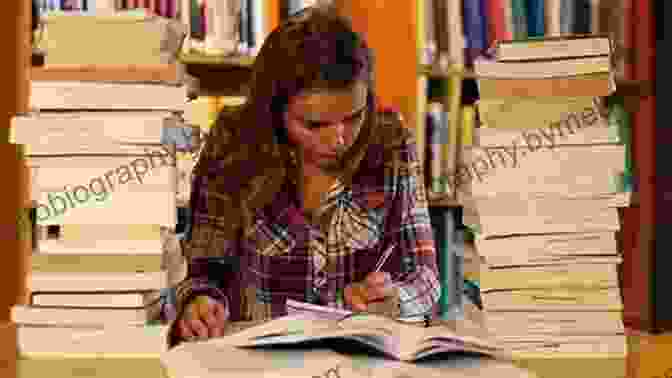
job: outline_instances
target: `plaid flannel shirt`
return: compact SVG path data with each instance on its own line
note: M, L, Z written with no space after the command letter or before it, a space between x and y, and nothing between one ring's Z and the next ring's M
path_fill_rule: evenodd
M221 240L215 245L222 250L218 255L239 257L240 269L215 282L208 276L208 257L193 258L189 263L189 276L176 287L176 304L165 309L167 318L176 319L185 305L196 295L208 295L225 304L229 321L254 320L242 310L244 302L256 309L257 317L272 318L286 314L285 302L287 298L330 306L347 308L339 296L347 285L363 280L367 274L373 271L382 253L391 245L396 249L380 270L390 273L393 282L397 283L401 317L435 314L440 293L433 236L428 209L428 203L414 141L409 135L404 142L391 148L371 144L350 186L336 184L325 197L319 212L327 218L322 227L311 221L302 213L295 180L289 180L271 204L257 212L251 230L237 240ZM211 233L207 205L207 177L199 176L194 178L192 204L194 232Z

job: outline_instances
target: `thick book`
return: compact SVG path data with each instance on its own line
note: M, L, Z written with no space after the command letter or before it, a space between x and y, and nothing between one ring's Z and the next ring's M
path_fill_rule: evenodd
M351 350L358 348L362 351L367 351L401 361L416 362L431 357L448 356L467 353L495 357L506 357L508 352L492 342L472 335L458 335L445 326L420 327L411 325L381 316L368 314L353 314L341 320L314 320L310 322L299 320L290 316L277 319L258 327L254 327L237 334L227 342L238 347L257 348L297 345L324 345L340 349Z
M129 359L153 359L158 360L161 354L167 350L167 340L168 327L160 325L150 326L135 326L119 325L105 328L101 327L52 327L18 326L17 332L19 359L42 359L61 360L94 359L123 361Z
M595 97L583 97L562 98L556 97L531 99L523 98L481 99L478 103L479 117L483 125L476 133L483 136L493 133L516 132L520 135L534 133L537 137L546 139L551 145L567 144L619 143L618 133L608 127L611 126L601 114L595 102ZM488 141L488 138L477 138L477 144L487 146L494 146L498 143L507 146L515 139L513 134L507 138L508 143ZM599 135L605 135L600 138L595 138Z
M91 15L69 12L53 15L49 15L44 18L48 29L43 42L48 52L46 60L47 65L71 64L142 65L154 65L174 62L185 35L184 26L174 20L128 12L105 15ZM86 30L86 44L82 44L82 30Z
M146 154L148 150L157 150L164 141L166 134L182 126L182 121L170 112L96 112L40 113L14 117L11 125L10 142L27 145L29 155L88 154L108 154L113 155Z
M496 51L497 60L501 62L530 61L590 57L610 56L612 53L612 48L610 38L606 35L569 35L565 36L557 36L541 38L533 38L522 40L516 40L500 41L497 46Z
M31 265L33 271L49 272L98 272L103 273L110 272L142 272L161 271L161 266L162 257L161 253L145 254L100 254L96 253L78 254L53 254L39 253L31 255Z
M31 70L31 80L44 81L80 81L109 82L136 82L175 84L182 80L182 76L177 64L133 65L135 64L119 65L89 64L59 64L33 68Z
M464 176L469 179L473 196L477 198L487 198L502 194L541 195L575 198L582 196L586 198L615 194L620 191L619 178L625 167L625 148L620 145L566 146L545 148L538 145L531 148L524 146L525 141L514 141L510 146L498 148L471 148L464 153L466 166L471 168Z
M562 265L542 265L496 268L484 268L481 274L481 288L483 292L506 289L510 290L517 289L572 288L618 288L618 273L616 264L564 264Z
M20 357L17 361L17 371L16 378L31 378L48 376L52 378L91 377L102 378L116 378L121 375L160 378L164 378L163 371L159 358L105 358L90 358L85 357L71 358L65 355L60 358L28 358Z
M559 312L545 311L521 312L487 312L486 323L489 331L498 336L519 336L536 334L541 335L545 334L564 335L584 335L588 334L599 335L606 335L623 334L625 331L620 311L575 311L571 310Z
M484 59L478 59L474 65L476 74L480 77L499 79L539 79L559 77L566 77L597 74L600 73L610 73L610 56L598 56L596 57L586 57L570 59L558 59L542 61L527 62L517 62L509 61L503 62Z
M614 311L620 313L623 308L620 291L617 287L607 288L585 288L575 287L569 288L524 289L520 290L494 289L480 293L487 313L486 320L492 314L499 312L511 312L523 316L530 313L543 312L541 313L552 312L572 311L576 312L597 311Z
M534 264L560 262L575 262L601 259L606 260L618 258L618 251L614 232L599 232L597 233L581 233L538 235L527 235L521 236L488 238L476 237L475 243L478 253L485 258L490 266L501 266L522 265L526 263Z
M615 357L621 359L624 363L627 352L627 342L625 334L603 335L598 334L596 335L531 335L518 337L504 338L499 338L498 341L512 350L514 355L519 360L526 360L531 357L551 357L558 358L566 354L570 354L576 356L580 359L589 356L598 356L602 359ZM607 376L614 377L619 375L609 375ZM625 375L620 375L620 377L625 377Z
M38 254L33 265L35 269L39 266L47 270L59 270L58 265L76 272L86 268L95 271L105 269L109 272L121 269L125 271L144 270L160 258L162 253L162 247L160 238L143 240L137 239L119 239L108 236L103 238L93 240L86 238L78 240L52 239L40 240L38 244ZM78 269L70 266L70 261L82 258L81 262L83 266ZM105 268L92 266L104 261L112 264ZM63 229L67 228L70 224L61 225ZM111 226L115 225L99 225L94 224L90 226ZM122 258L127 260L122 262Z
M148 312L145 308L134 309L130 308L79 308L43 306L29 306L17 305L12 307L11 312L11 320L18 325L31 326L87 327L140 326L144 325L149 321Z
M33 81L31 82L30 99L30 108L44 110L146 110L182 111L187 98L187 87L183 85L168 85L151 83L147 84L133 83L90 82L74 81Z
M501 78L479 77L477 81L480 98L484 99L509 97L524 98L555 97L571 97L586 96L597 97L608 96L616 90L616 85L612 74L605 72L583 75L540 78Z
M506 236L528 234L571 233L616 232L620 230L620 225L617 206L617 202L608 200L570 199L542 199L524 198L512 196L504 196L499 198L495 197L487 204L482 200L480 205L473 206L473 203L465 203L470 212L467 218L465 213L464 224L475 230L481 237Z
M30 272L28 279L28 286L32 293L40 292L49 293L89 293L104 292L115 293L153 291L162 289L166 286L167 276L167 272L162 272L130 273L73 273L39 272Z
M137 309L142 308L146 305L145 294L138 291L138 293L103 293L81 294L35 293L31 294L31 305L39 307L57 307L80 308L92 308Z

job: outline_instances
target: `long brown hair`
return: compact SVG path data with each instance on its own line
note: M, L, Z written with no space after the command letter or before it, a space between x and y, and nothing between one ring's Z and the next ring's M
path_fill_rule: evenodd
M345 89L360 79L368 84L368 109L365 122L355 143L345 154L343 175L339 178L346 184L350 182L369 146L378 137L373 72L373 57L363 38L353 31L348 20L338 14L335 8L328 6L310 7L289 19L269 34L254 62L250 93L247 102L236 111L220 113L197 164L193 174L207 176L208 185L207 219L199 222L215 222L216 226L231 237L249 226L254 213L271 202L288 178L298 172L290 157L292 148L287 139L283 114L291 98L303 90ZM192 192L192 204L199 202L199 193ZM199 220L195 219L194 227L198 227Z

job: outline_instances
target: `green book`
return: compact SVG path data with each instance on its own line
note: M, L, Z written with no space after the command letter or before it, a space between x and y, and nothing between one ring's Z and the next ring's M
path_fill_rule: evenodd
M513 29L513 39L517 40L526 39L528 38L527 17L526 0L511 0L511 5Z
M633 192L632 161L631 127L630 115L626 110L624 106L624 99L621 97L611 97L610 100L608 118L609 126L617 129L621 143L625 146L625 166L623 174L620 180L621 191L626 192Z
M457 257L455 246L456 239L455 234L455 219L452 209L442 208L431 208L430 213L431 221L433 229L437 256L437 264L439 272L439 280L441 287L441 293L439 301L440 315L442 319L447 319L454 313L459 304L457 300L459 287L457 277L460 273L456 263Z

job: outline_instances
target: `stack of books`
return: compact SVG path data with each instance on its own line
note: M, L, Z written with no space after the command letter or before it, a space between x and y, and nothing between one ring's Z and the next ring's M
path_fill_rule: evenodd
M103 80L77 80L78 72L58 73L58 81L48 73L31 83L31 113L14 117L11 142L26 145L27 164L33 172L31 185L36 199L36 222L42 234L32 257L32 270L28 275L28 285L31 295L30 305L13 307L12 319L18 326L20 353L30 354L40 338L52 340L57 344L70 345L72 340L58 336L79 329L121 329L142 327L157 316L149 312L148 297L169 285L169 270L165 265L162 243L162 228L175 229L177 185L176 147L187 142L177 140L175 130L183 127L182 114L187 92L180 83L165 83L153 79L152 70L147 70L144 81L142 70L128 73L128 78L118 71L103 71L96 74ZM104 80L106 72L115 79ZM52 350L60 350L54 344Z
M601 37L502 43L497 53L499 61L476 64L477 75L487 77L479 80L482 98L478 105L483 127L476 130L474 147L465 150L461 180L465 207L464 222L476 231L475 247L486 263L479 279L489 331L500 341L521 355L594 354L604 353L624 357L626 348L617 266L621 261L615 237L620 228L617 208L629 205L629 193L623 191L622 180L626 156L618 128L604 117L597 98L609 94L613 81L609 64L610 57L609 40ZM551 66L558 68L554 75Z

